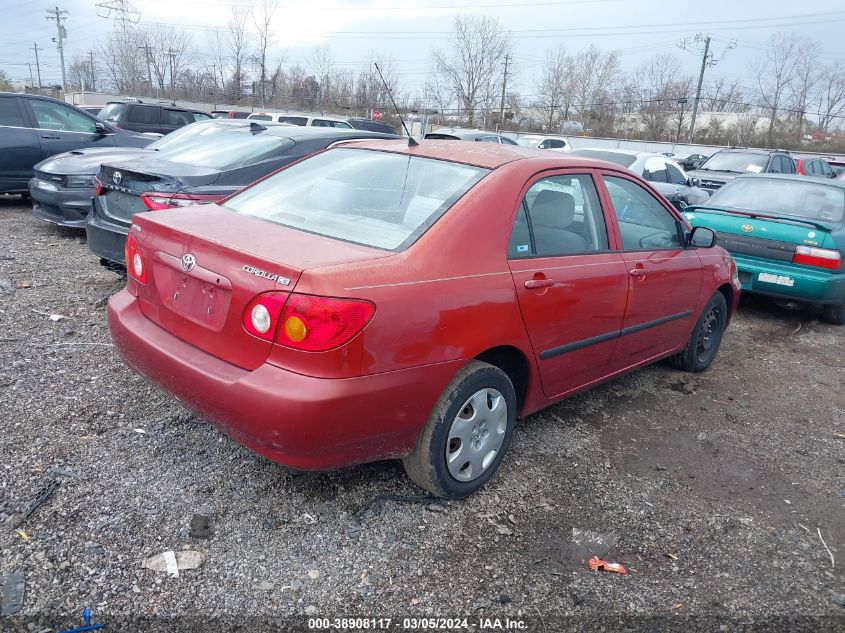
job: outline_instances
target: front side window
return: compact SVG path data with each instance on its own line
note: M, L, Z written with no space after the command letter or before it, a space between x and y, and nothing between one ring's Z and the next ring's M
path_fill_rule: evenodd
M682 244L677 220L658 200L641 186L629 180L612 176L604 176L604 181L611 199L618 222L623 243L623 249L631 250L681 248Z
M52 130L91 133L96 132L95 121L74 109L55 103L37 100L32 100L31 106L39 128Z
M512 145L519 145L514 140L508 137L502 136L498 138L500 138L500 142L503 144Z
M656 157L646 159L643 173L642 175L645 180L652 182L668 182L668 178L666 170L666 164L664 160Z
M548 148L553 149L560 149L565 148L566 145L564 141L559 139L548 139Z
M608 250L607 232L597 192L591 176L581 174L549 177L535 182L526 193L512 231L508 255L512 258L534 256L557 256Z
M160 120L160 108L156 106L147 106L133 105L129 107L127 115L127 122L137 124L158 124Z
M679 168L672 164L667 162L666 165L666 169L668 177L670 183L677 185L688 185L687 179L685 175Z
M226 207L242 214L259 218L294 229L382 249L398 251L410 246L472 187L488 173L488 169L439 160L371 150L337 148L313 156L277 173L227 200Z

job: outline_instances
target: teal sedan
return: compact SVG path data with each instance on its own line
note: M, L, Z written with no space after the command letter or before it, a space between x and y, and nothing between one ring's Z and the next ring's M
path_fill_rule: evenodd
M717 231L717 243L730 252L735 259L743 291L770 296L782 302L801 303L822 306L824 320L837 325L845 325L845 274L842 263L842 254L845 249L845 181L841 181L793 175L756 174L738 177L716 192L705 205L689 206L684 211L685 218L694 226L704 226Z

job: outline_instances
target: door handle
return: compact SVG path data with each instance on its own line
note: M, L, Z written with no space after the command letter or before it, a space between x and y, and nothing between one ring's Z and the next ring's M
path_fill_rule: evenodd
M524 287L528 289L533 289L551 287L556 283L555 280L546 278L535 278L524 281Z
M56 140L61 138L60 136L56 136L44 134L43 135L42 133L41 138L48 139L54 139Z
M643 268L630 269L629 273L632 277L639 278L644 278L648 271Z

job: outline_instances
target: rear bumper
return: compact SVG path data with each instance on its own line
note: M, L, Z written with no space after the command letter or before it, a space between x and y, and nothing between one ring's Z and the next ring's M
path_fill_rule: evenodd
M32 201L32 213L38 219L62 226L74 228L85 228L85 219L91 208L91 191L87 189L61 189L55 192L47 191L33 185L34 179L30 181L30 193Z
M836 304L845 302L845 273L828 273L792 264L738 255L733 255L740 275L743 291L814 304Z
M129 224L115 222L108 219L99 212L99 204L95 198L91 203L91 210L85 219L85 227L89 249L96 255L105 260L125 265L125 247L126 237L129 231Z
M154 380L235 440L269 459L298 470L326 470L375 460L401 457L411 450L440 394L465 361L456 361L361 377L341 379L324 379L300 375L267 363L253 371L244 370L183 342L145 317L133 295L124 290L110 298L108 313L109 325L116 345L127 364Z

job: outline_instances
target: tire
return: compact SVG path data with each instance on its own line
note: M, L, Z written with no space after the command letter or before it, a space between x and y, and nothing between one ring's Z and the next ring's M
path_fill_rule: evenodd
M838 304L829 304L823 306L823 318L825 322L836 325L845 325L845 302Z
M408 475L414 482L434 495L446 499L460 499L477 491L490 480L499 466L509 446L515 424L517 409L515 390L506 372L486 363L471 360L452 380L436 403L414 449L402 460Z
M684 350L670 359L673 366L686 372L696 373L704 371L709 367L718 351L727 324L727 303L721 292L716 292L706 305L691 334L688 342Z

